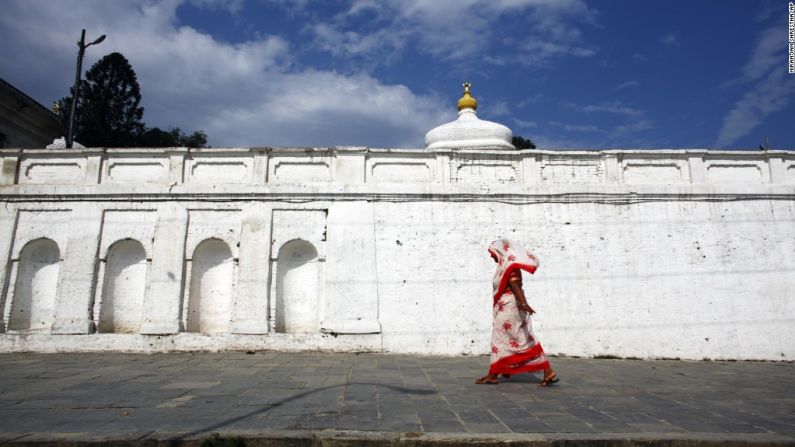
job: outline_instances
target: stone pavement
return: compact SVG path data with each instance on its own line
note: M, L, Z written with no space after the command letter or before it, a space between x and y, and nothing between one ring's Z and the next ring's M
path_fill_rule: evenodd
M261 352L251 353L217 353L119 354L0 354L0 440L21 445L55 445L64 440L78 445L106 440L108 445L196 445L213 433L247 438L246 445L409 445L462 444L469 442L526 445L596 441L602 445L629 443L677 445L711 445L723 442L795 444L795 363L703 362L551 358L561 378L559 386L538 388L538 376L515 377L496 386L474 385L473 380L487 370L488 357L431 357L399 355Z

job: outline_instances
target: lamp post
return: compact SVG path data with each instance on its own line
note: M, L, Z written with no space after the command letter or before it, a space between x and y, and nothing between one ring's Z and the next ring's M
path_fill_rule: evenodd
M77 44L79 48L77 59L77 64L74 88L73 89L72 101L70 110L69 123L66 140L66 148L72 148L73 144L74 120L76 106L79 96L80 81L82 66L82 61L84 56L85 48L92 45L101 43L107 37L104 34L99 37L90 43L86 44L85 41L85 34L86 30L82 29L80 41Z

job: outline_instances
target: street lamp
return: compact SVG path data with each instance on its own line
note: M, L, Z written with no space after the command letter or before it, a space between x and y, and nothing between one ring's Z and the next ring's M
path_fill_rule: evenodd
M82 66L82 61L84 56L85 48L92 45L100 43L105 40L106 35L102 35L93 41L87 44L85 42L85 34L86 30L82 29L80 41L77 44L79 48L77 59L77 66L72 98L67 136L66 141L66 148L72 148L73 144L74 119L79 93L80 81Z

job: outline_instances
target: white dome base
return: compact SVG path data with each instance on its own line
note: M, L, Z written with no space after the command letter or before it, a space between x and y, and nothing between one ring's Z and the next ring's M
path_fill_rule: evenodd
M427 149L516 149L511 143L513 135L510 129L503 125L489 121L479 119L475 111L469 107L459 111L459 117L455 121L438 126L427 133L425 139Z
M426 147L426 149L507 149L511 150L515 149L515 146L501 139L493 138L481 138L479 139L449 141L442 141L431 144Z

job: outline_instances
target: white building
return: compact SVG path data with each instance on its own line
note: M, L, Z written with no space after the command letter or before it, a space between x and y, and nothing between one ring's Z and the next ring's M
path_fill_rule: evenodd
M538 254L542 266L525 284L539 337L548 352L567 355L795 360L795 151L730 152L693 149L577 151L513 150L508 128L476 119L474 99L464 96L459 120L428 132L426 149L404 150L357 147L297 148L0 150L0 229L1 351L31 351L285 349L364 350L405 353L482 354L489 350L492 261L485 250L490 241L503 235L523 242Z

